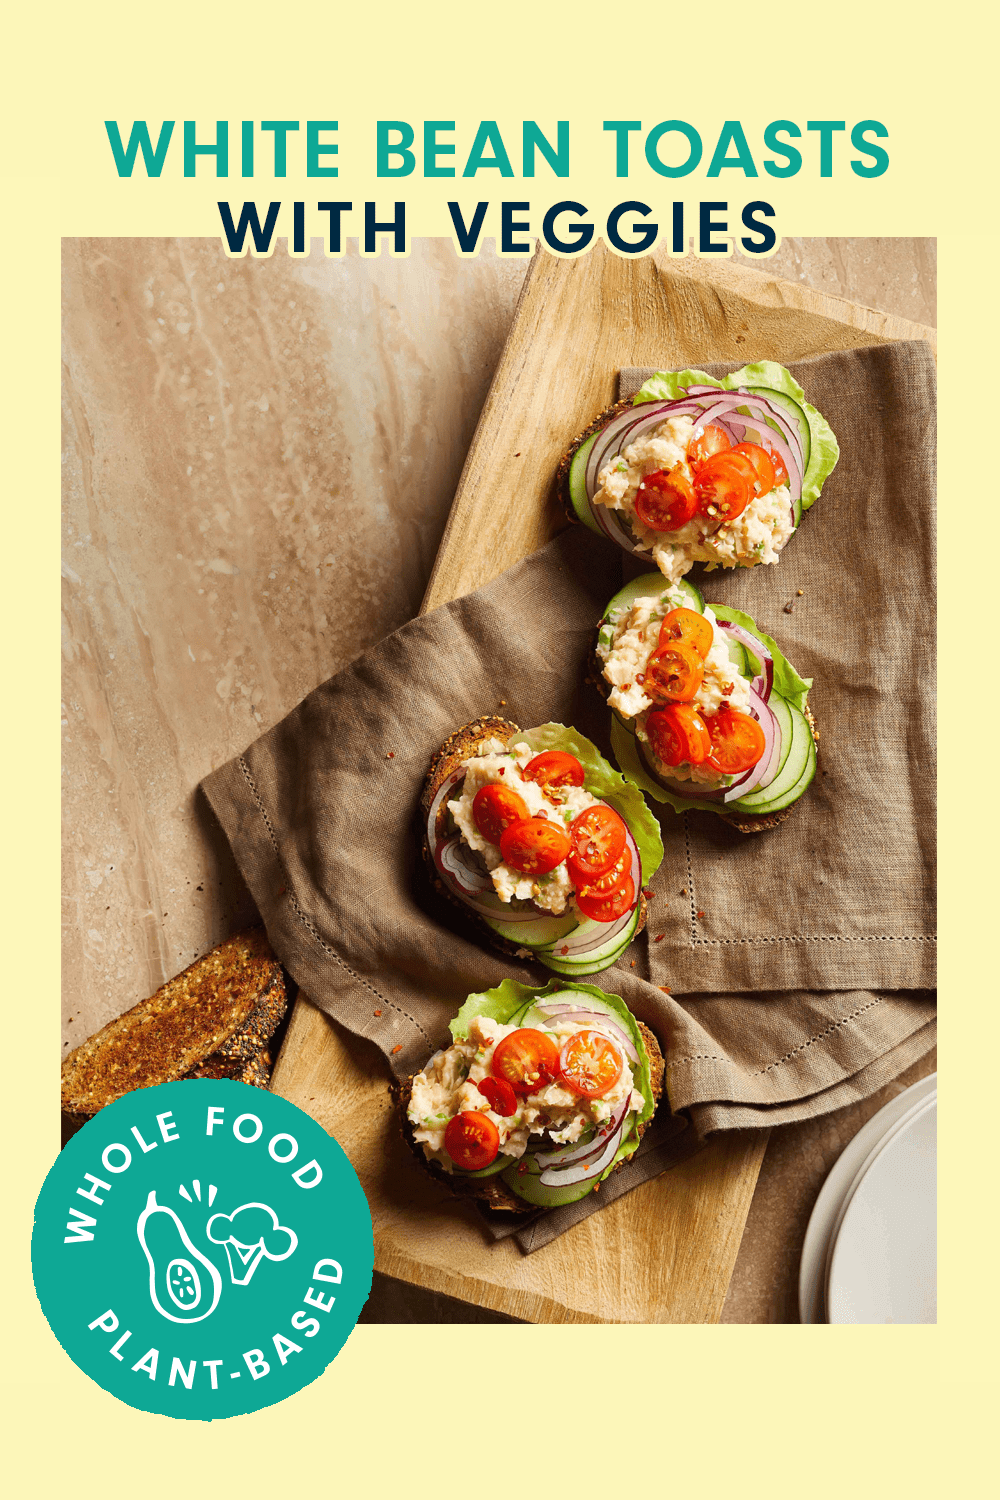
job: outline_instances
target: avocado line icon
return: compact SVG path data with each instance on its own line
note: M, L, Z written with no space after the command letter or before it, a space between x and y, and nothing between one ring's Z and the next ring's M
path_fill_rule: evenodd
M137 1235L149 1267L150 1298L155 1308L164 1318L177 1323L196 1323L206 1318L215 1310L221 1296L222 1278L216 1266L194 1245L181 1219L169 1206L157 1204L155 1190L150 1190L146 1205L137 1222Z

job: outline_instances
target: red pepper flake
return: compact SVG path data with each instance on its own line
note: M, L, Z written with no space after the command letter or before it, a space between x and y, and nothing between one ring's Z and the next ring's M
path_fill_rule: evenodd
M652 900L655 894L652 889L648 887L643 887L641 893L647 901Z
M633 959L630 965L633 969L635 967L636 961Z
M380 1018L382 1014L382 1009L376 1009L373 1013L375 1018Z
M520 451L519 451L514 454L514 457L520 457L521 455Z
M501 766L499 769L499 775L504 777L506 768Z
M391 759L395 757L395 752L388 752L385 757L387 759Z
M522 1160L518 1165L517 1171L519 1175L522 1175L528 1171L528 1163Z
M568 945L563 945L559 952L564 956L568 954L569 950Z
M664 939L665 935L663 932L654 938L654 942L658 943Z
M660 986L659 988L663 993L668 994L672 994L671 987L667 986Z
M696 914L696 919L701 920L705 915L704 911L698 911Z
M600 1188L600 1183L599 1181L594 1184L593 1191L595 1194L599 1192Z
M395 1054L402 1050L402 1044L396 1044L391 1050L392 1054Z

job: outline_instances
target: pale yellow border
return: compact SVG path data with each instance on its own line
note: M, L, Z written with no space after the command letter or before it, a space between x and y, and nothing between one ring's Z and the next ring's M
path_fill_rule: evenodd
M8 17L4 149L4 414L7 419L4 583L4 996L8 1012L3 1131L4 1236L3 1474L12 1495L154 1496L359 1491L422 1497L466 1489L559 1494L561 1487L720 1496L800 1491L813 1496L979 1494L975 1471L991 1429L995 1290L994 1035L995 823L970 803L966 788L991 772L995 750L994 461L993 191L978 174L992 160L990 8L970 6L715 7L709 16L662 6L612 10L591 0L510 9L439 3L415 15L413 6L216 6L184 0L168 7L52 5ZM942 1138L942 1298L938 1329L374 1328L358 1329L324 1379L278 1408L218 1426L185 1425L129 1411L88 1381L60 1352L41 1318L26 1274L32 1200L57 1147L54 1119L58 967L56 536L58 497L58 243L60 234L211 234L215 183L168 180L127 193L108 171L102 118L339 117L345 146L376 116L573 120L599 144L602 118L634 113L648 94L650 121L670 114L708 125L737 115L749 129L768 118L883 118L891 129L892 171L877 181L767 183L784 235L937 235L941 269L943 709L943 1001L947 1037ZM569 184L535 183L539 202L565 196L599 204L645 193L610 181L597 150ZM441 233L439 187L406 180L416 231ZM374 195L363 166L354 166L350 192ZM484 197L523 196L517 183L489 185ZM684 198L716 196L691 178Z

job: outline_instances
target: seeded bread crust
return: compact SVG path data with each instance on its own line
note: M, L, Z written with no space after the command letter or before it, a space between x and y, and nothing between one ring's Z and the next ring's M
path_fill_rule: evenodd
M420 1164L436 1181L446 1186L457 1196L475 1199L486 1204L490 1209L518 1213L536 1212L536 1206L527 1203L509 1190L499 1179L500 1174L485 1178L470 1178L446 1172L438 1163L427 1158L420 1144L416 1142L407 1112L412 1090L413 1076L391 1086L395 1092L400 1125L404 1139ZM656 1037L644 1023L637 1022L649 1060L651 1089L656 1105L662 1097L665 1072L665 1061ZM641 1139L651 1121L647 1121L637 1130ZM622 1160L613 1170L617 1171L625 1164Z
M798 807L800 798L786 808L771 814L756 816L736 812L712 814L744 834L753 834L775 828L789 817ZM603 675L603 663L597 652L597 645L600 627L594 632L594 643L589 659L586 679L601 695L607 702L612 688ZM810 726L818 752L820 744L820 734L811 708L806 704L803 712Z
M288 1000L281 968L260 927L235 935L191 965L154 994L105 1026L70 1054L62 1065L62 1110L72 1117L88 1117L132 1090L189 1077L198 1067L230 1065L232 1071L199 1075L241 1077L257 1083L269 1066L264 1049L284 1015Z
M514 722L494 716L485 716L472 721L455 731L433 757L420 799L422 852L433 888L453 905L486 936L491 944L509 956L532 957L530 951L502 938L481 918L454 895L441 879L434 862L426 825L435 796L449 776L469 759L481 753L484 743L493 737L506 742L521 730ZM639 902L639 917L635 936L645 928L647 914L646 897L640 891ZM447 818L447 805L443 803L437 814L438 830L443 831Z
M576 524L582 524L570 498L569 487L569 470L576 451L588 438L608 424L613 418L631 408L633 404L632 398L624 398L603 411L575 438L558 463L556 471L556 489L561 504L569 520Z

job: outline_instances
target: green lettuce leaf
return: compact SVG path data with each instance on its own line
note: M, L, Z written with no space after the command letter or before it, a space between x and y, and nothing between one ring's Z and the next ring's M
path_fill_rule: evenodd
M525 1011L538 1000L561 994L581 994L599 999L615 1014L632 1040L639 1058L638 1066L632 1064L635 1087L643 1094L643 1107L635 1117L614 1158L598 1180L606 1178L617 1164L635 1151L639 1143L639 1127L650 1119L656 1107L651 1085L649 1060L638 1024L623 1000L594 986L574 981L554 979L543 987L529 987L508 979L495 988L469 996L449 1026L455 1040L466 1038L472 1019L484 1015L501 1024L510 1024L520 1011Z
M663 859L664 851L658 823L646 804L641 792L604 758L593 743L572 728L556 723L547 723L531 730L517 733L509 743L526 742L536 751L561 750L573 755L583 764L585 775L584 787L595 797L608 802L626 821L638 847L644 882L648 884Z
M655 401L681 399L690 385L706 384L729 390L747 386L767 388L783 393L796 402L804 411L810 430L810 455L803 480L801 504L803 510L810 508L819 495L823 484L839 459L839 444L829 424L819 411L806 401L803 389L785 367L774 361L760 361L737 370L720 381L700 371L658 372L646 381L634 398L634 405Z
M718 605L712 605L713 612L720 618L728 620L743 627L765 644L773 657L774 669L773 686L779 694L800 711L804 709L807 695L813 684L813 679L803 679L785 658L771 637L762 632L750 616L734 608Z
M537 988L523 985L508 978L498 986L485 992L470 994L457 1014L448 1025L454 1040L464 1039L468 1034L469 1026L475 1017L485 1016L503 1025L509 1024L510 1018L542 992Z
M735 389L741 386L754 386L770 388L788 395L800 405L804 411L809 425L811 445L809 460L803 482L801 503L803 510L809 509L819 495L823 484L837 463L839 456L839 444L829 424L819 411L806 401L804 391L785 367L773 361L762 361L742 368L726 378L724 383L727 389Z
M649 378L636 394L633 400L634 405L657 401L682 399L688 387L694 385L706 385L724 388L722 383L716 378L696 370L687 370L679 372L658 372Z

